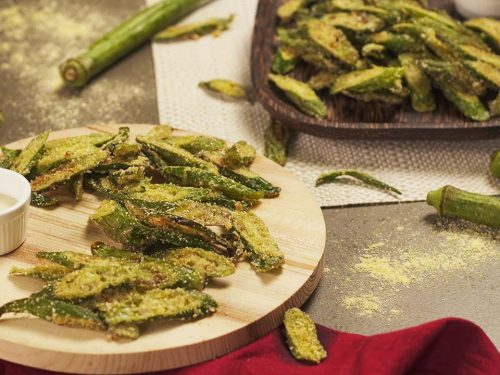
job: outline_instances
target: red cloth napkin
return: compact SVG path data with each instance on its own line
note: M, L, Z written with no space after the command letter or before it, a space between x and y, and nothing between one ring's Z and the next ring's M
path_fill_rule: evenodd
M471 322L454 318L448 318L435 321L415 327L388 333L371 336L365 336L341 332L317 325L319 339L327 350L328 356L320 365L310 365L298 362L290 355L285 344L282 328L275 330L266 336L240 349L217 359L185 368L154 373L158 375L217 375L221 374L240 375L314 375L318 374L349 375L500 375L500 354L481 328ZM56 373L29 368L6 362L0 362L0 375L55 375Z

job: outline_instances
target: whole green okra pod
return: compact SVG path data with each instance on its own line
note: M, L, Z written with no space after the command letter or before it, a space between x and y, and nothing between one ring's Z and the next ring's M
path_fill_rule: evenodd
M442 216L455 217L464 219L473 222L499 228L500 226L500 198L464 191L449 185L436 190L429 192L427 196L427 203L437 209L438 215Z
M60 74L66 84L70 86L79 87L83 86L93 77L121 58L147 41L155 34L163 29L169 24L178 20L192 11L205 2L204 0L165 0L143 10L129 18L91 45L77 56L69 59L60 66Z
M335 181L338 177L345 176L349 176L357 179L367 184L384 190L388 190L397 194L402 194L399 190L369 175L365 173L354 170L339 170L335 171L326 172L321 174L316 181L316 186L326 183Z

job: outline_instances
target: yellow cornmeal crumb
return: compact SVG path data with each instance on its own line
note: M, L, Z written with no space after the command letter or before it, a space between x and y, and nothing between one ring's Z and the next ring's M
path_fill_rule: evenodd
M393 315L399 316L401 314L401 310L399 309L391 309L390 312Z
M345 308L350 309L354 309L358 310L358 315L363 316L368 316L372 315L376 312L380 311L381 305L381 300L377 297L371 293L368 293L357 296L347 296L342 298L342 304Z

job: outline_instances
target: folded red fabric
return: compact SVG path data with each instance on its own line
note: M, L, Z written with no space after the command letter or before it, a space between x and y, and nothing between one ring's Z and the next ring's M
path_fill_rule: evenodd
M338 375L495 375L500 375L500 353L482 330L476 324L460 319L448 318L435 321L418 326L384 334L365 336L341 332L317 325L319 339L327 350L328 356L321 364L313 365L297 362L288 351L282 329L277 329L266 336L246 346L224 356L204 363L183 368L155 373L157 375L215 375L223 374L240 375L321 375L327 374ZM47 375L56 373L29 368L6 362L0 362L0 375Z

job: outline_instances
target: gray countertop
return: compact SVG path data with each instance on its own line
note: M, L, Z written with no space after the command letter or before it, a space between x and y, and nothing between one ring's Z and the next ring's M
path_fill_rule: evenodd
M481 326L496 344L500 343L500 323L498 317L500 302L500 237L499 232L457 222L443 222L436 219L431 208L421 203L323 209L327 228L326 265L323 277L317 290L304 307L317 323L354 333L371 334L406 327L443 317L454 316L472 320ZM95 123L158 123L158 117L151 51L146 45L107 71L81 90L58 89L56 65L64 58L73 53L115 23L142 5L142 0L126 1L119 0L75 2L64 0L45 2L30 0L19 2L0 0L0 108L7 122L0 128L0 144L33 135L44 129L55 130ZM28 23L16 22L24 19L36 21Z

